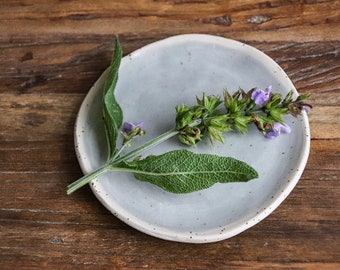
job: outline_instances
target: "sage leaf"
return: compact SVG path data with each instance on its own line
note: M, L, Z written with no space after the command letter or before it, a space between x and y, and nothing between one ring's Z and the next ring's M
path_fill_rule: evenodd
M122 49L119 42L118 38L116 36L114 51L111 63L108 72L104 86L104 98L103 115L105 123L105 127L108 139L109 147L109 158L113 157L116 151L116 143L118 135L118 132L122 124L123 118L123 113L121 108L117 102L114 93L115 89L118 79L118 71L120 66L122 55Z
M145 159L121 163L118 167L125 167L125 169L131 171L138 180L149 182L160 187L165 190L174 193L188 193L208 188L216 183L239 182L245 182L258 177L257 173L252 167L241 161L230 157L225 157L209 154L196 154L187 150L176 150L157 156L150 156Z

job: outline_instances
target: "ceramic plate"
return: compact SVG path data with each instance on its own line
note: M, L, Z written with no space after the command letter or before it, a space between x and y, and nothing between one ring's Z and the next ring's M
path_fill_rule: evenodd
M226 134L225 143L212 146L208 141L190 149L195 152L209 153L237 158L248 163L258 171L259 178L246 183L216 184L208 189L188 194L171 194L149 183L137 181L130 173L110 172L93 181L90 186L97 198L114 215L129 225L143 232L156 237L173 241L199 243L219 241L234 236L251 227L269 215L288 195L297 183L306 164L310 145L309 126L305 112L297 118L289 117L285 119L292 129L291 134L284 134L275 139L266 139L252 126L246 135L231 133ZM226 87L232 92L241 88L248 90L255 86L262 88L272 85L274 91L284 95L291 89L297 94L296 89L284 71L270 57L250 46L233 40L207 35L194 34L174 36L148 45L126 56L122 59L116 91L116 97L124 112L124 121L135 122L144 121L147 135L137 139L137 144L150 139L174 127L175 106L185 104L194 105L196 96L200 96L204 90L207 94L220 95ZM102 88L106 75L105 71L88 93L80 109L75 128L75 139L77 155L84 175L104 164L107 156L107 145L102 117ZM144 154L159 154L175 149L186 148L173 138Z

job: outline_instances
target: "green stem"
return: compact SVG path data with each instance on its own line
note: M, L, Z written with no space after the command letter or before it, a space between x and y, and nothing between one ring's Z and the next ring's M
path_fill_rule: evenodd
M129 159L136 156L142 152L151 148L165 141L178 134L178 131L174 129L172 129L149 141L139 147L114 160L110 163L112 165L117 164L121 162Z
M131 158L136 156L142 152L165 141L178 134L178 130L172 129L149 141L137 148L131 151L120 157L115 156L115 159L110 159L109 163L90 173L84 176L76 181L72 183L68 186L67 194L69 195L80 188L87 184L99 176L114 168L114 165ZM122 149L118 152L119 154Z
M123 144L121 148L115 153L113 157L109 159L108 163L112 163L120 154L125 148L128 144L130 141L131 143L131 139L129 140Z
M69 195L80 188L87 184L96 178L111 169L110 168L108 165L104 165L106 166L101 167L94 171L82 177L76 181L67 186L67 194Z

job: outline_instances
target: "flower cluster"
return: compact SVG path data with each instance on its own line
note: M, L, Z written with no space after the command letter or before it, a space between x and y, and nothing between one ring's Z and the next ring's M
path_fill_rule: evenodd
M176 107L176 130L178 130L178 136L181 142L188 145L194 145L207 134L211 142L218 141L223 142L223 133L228 131L235 130L243 134L247 132L249 124L255 124L258 130L262 132L266 138L276 138L281 132L286 133L290 133L290 127L281 119L285 115L290 114L295 117L308 108L313 107L303 101L309 97L308 93L298 96L295 100L293 97L293 91L291 91L283 98L280 94L272 92L272 86L269 86L265 89L254 88L246 92L241 88L232 95L226 90L224 91L223 98L212 96L207 96L204 92L202 99L197 99L197 105L190 107L184 105Z

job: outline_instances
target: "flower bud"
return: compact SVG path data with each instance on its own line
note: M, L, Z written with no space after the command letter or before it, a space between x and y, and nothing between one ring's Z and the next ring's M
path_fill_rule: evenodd
M194 146L197 142L201 141L203 135L201 134L201 130L197 127L191 127L187 126L178 133L178 137L181 142L185 144L190 146Z
M124 143L125 143L132 140L133 138L137 136L141 136L145 135L145 131L142 129L144 125L144 122L140 122L136 124L129 122L124 122L123 125L122 130L122 134L124 138Z
M208 112L208 113L212 113L222 102L219 97L211 96L206 96L205 92L204 94L203 92L203 96L201 100L197 98L196 97L197 103L197 104L205 108Z
M177 113L176 118L176 129L179 130L183 129L187 126L191 126L196 125L198 119L200 119L204 118L207 112L207 110L202 106L194 106L190 108L188 108L184 105L185 106L179 107L177 105L176 109Z

